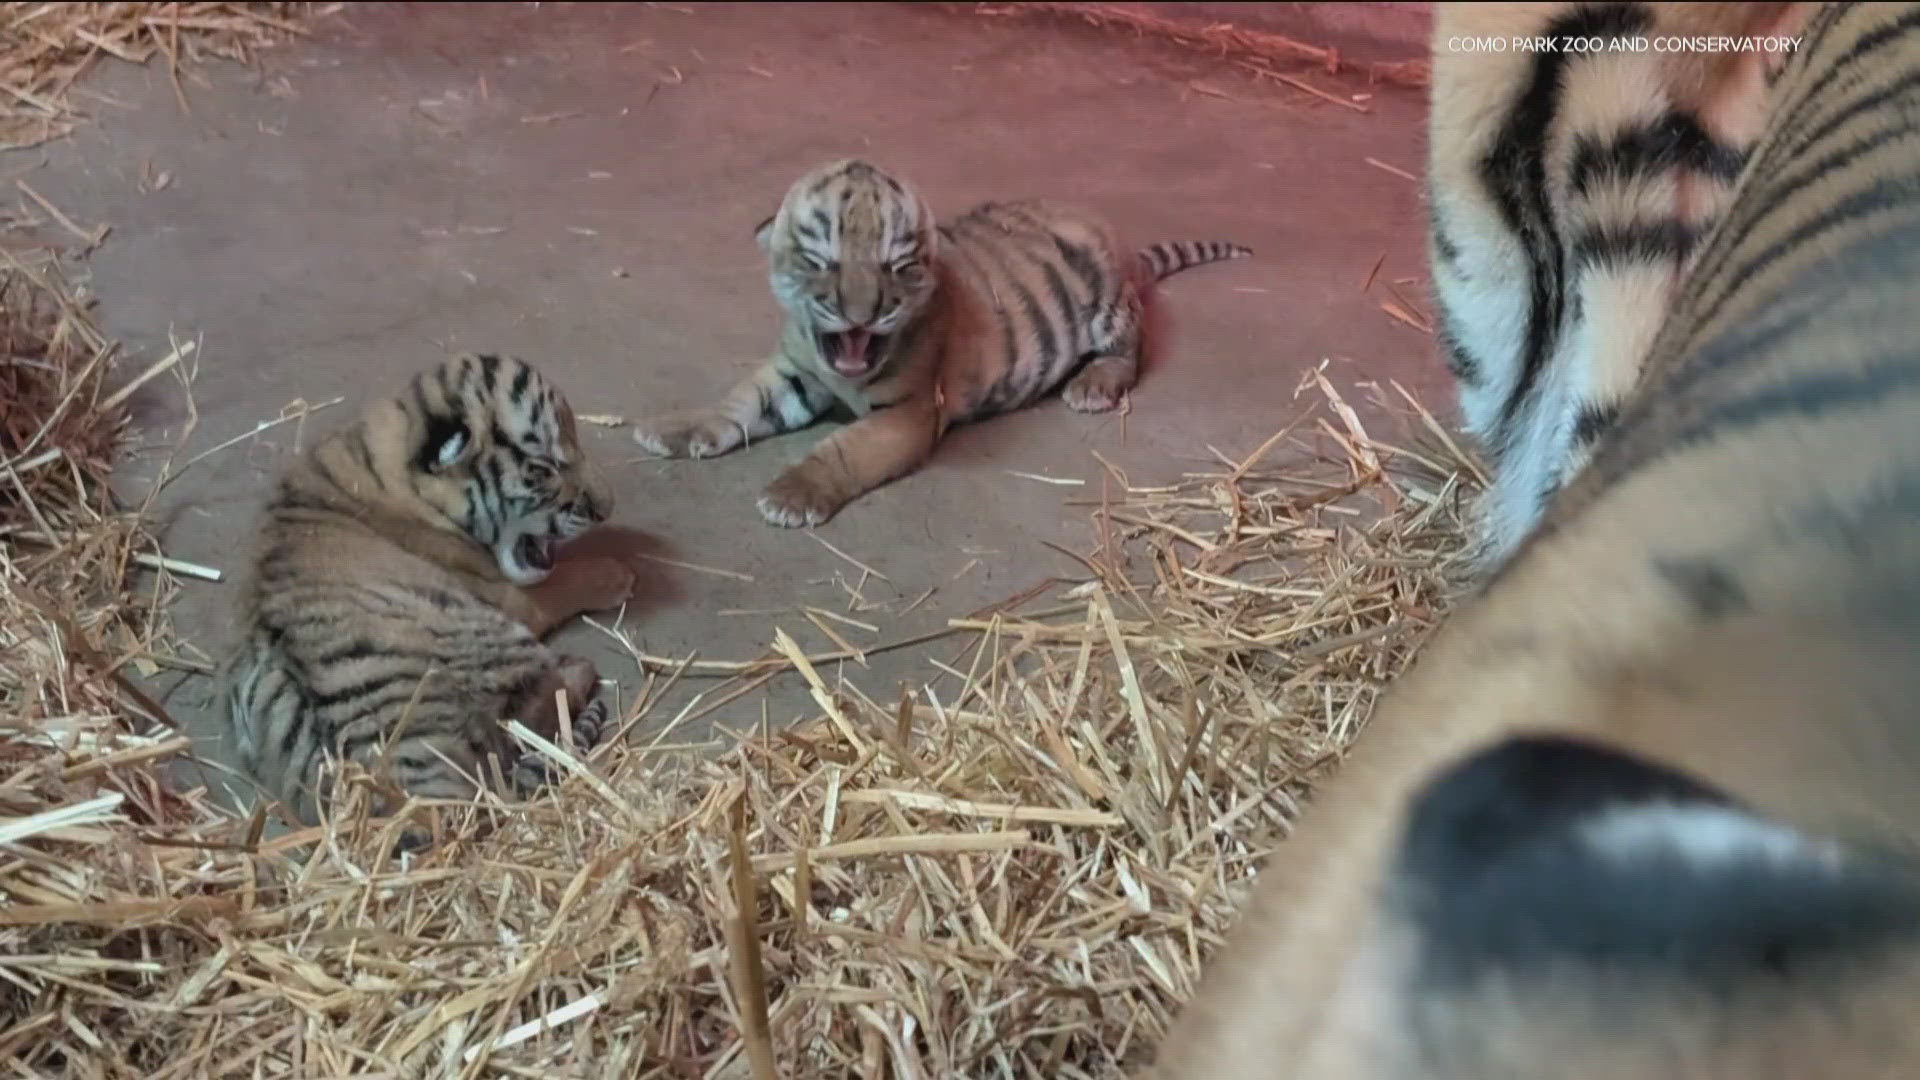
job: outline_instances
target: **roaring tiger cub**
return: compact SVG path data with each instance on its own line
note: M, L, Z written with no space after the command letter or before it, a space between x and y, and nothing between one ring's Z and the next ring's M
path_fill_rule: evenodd
M402 394L372 404L355 424L322 440L288 469L265 510L254 573L243 602L243 641L225 667L223 681L231 747L244 770L303 823L316 824L328 790L323 767L329 760L355 760L408 796L463 800L484 786L527 793L545 778L538 754L518 754L502 722L514 717L551 739L558 725L556 693L566 691L576 750L596 744L607 717L591 661L554 654L540 637L575 614L619 605L632 587L633 573L613 558L555 560L557 545L608 519L612 497L589 476L568 402L538 370L516 359L464 354L417 375Z
M654 455L707 457L729 452L746 442L807 427L836 405L858 419L825 439L766 489L757 504L767 522L784 527L818 526L857 497L920 466L951 425L1026 407L1062 385L1066 405L1084 413L1112 409L1135 383L1140 349L1143 287L1192 266L1252 254L1242 246L1218 242L1158 244L1129 253L1103 221L1078 208L1038 202L985 204L942 227L912 188L865 161L843 160L817 167L791 186L776 214L757 227L756 238L770 259L770 286L786 317L773 359L712 408L642 423L633 430L636 441Z
M1483 567L1496 566L1531 528L1556 491L1576 474L1640 377L1643 359L1682 276L1731 194L1733 182L1765 119L1766 84L1785 60L1783 43L1804 18L1806 4L1668 3L1443 4L1436 10L1429 154L1430 256L1442 346L1455 378L1465 425L1488 456L1493 482L1480 507ZM1727 51L1696 43L1712 37L1759 37L1758 47ZM1551 41L1552 48L1522 48L1518 43Z
M1261 884L1160 1053L1155 1078L1332 1080L1786 1080L1920 1077L1920 568L1920 3L1830 4L1812 15L1775 86L1772 108L1718 227L1700 250L1649 350L1646 380L1539 525L1389 693L1347 763L1261 873ZM1536 82L1526 68L1491 66L1516 109ZM1507 35L1541 33L1534 4Z

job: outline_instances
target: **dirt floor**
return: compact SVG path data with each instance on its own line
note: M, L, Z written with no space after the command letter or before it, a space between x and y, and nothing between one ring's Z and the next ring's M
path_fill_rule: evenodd
M114 231L91 261L105 329L127 342L136 371L175 338L197 340L196 423L176 464L245 434L297 402L346 401L306 420L307 431L345 421L359 403L458 348L517 353L547 368L584 413L634 417L709 401L766 354L777 319L751 231L800 172L829 156L864 155L911 178L942 213L988 198L1062 195L1106 210L1132 239L1231 239L1254 247L1257 258L1189 271L1159 289L1157 339L1128 416L1083 417L1055 403L956 432L927 469L862 499L813 535L764 526L753 506L758 489L819 436L804 433L705 463L644 461L623 427L588 427L587 447L616 486L620 524L644 532L653 555L711 569L651 563L647 594L623 619L634 646L653 656L744 661L764 654L778 625L812 652L838 648L801 610L822 608L875 628L827 623L860 648L899 641L1081 567L1045 543L1084 550L1089 510L1067 502L1100 497L1103 457L1137 483L1173 477L1217 451L1240 457L1288 421L1301 372L1326 359L1337 385L1391 377L1442 409L1448 393L1427 334L1383 312L1390 285L1417 302L1424 292L1419 185L1422 146L1420 93L1306 73L1356 109L1256 78L1228 60L1081 24L989 17L946 5L355 4L255 70L216 68L180 102L164 69L108 69L89 84L98 121L35 158L0 159L4 177L23 176L83 227L106 222ZM169 556L224 569L224 583L190 583L175 613L180 631L210 656L225 647L251 516L302 430L290 422L216 451L188 468L160 497ZM880 696L935 677L956 646L938 641L823 669ZM790 674L701 721L782 721L803 707L805 686ZM177 388L156 385L140 397L143 440L160 449L178 439L188 415ZM578 625L560 639L632 688L634 663L606 634ZM210 680L161 681L175 714L204 731ZM663 715L717 681L686 679ZM1418 19L1394 4L1378 19Z

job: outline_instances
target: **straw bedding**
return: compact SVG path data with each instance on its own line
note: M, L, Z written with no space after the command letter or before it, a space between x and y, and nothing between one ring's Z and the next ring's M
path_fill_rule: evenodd
M253 50L299 30L297 20L317 6L311 3L120 2L98 3L0 3L0 150L30 147L69 133L86 113L73 93L76 82L103 58L143 64L156 57L164 59L179 99L185 104L182 70L210 58L247 61Z
M168 790L160 770L186 743L123 674L176 665L163 614L172 584L138 507L118 506L104 484L124 423L112 352L54 261L8 258L0 268L0 998L0 1068L17 1075L165 1078L267 1076L1114 1076L1154 1044L1219 940L1257 864L1361 727L1374 699L1439 617L1461 540L1460 504L1475 470L1406 395L1373 388L1423 438L1408 448L1377 442L1321 372L1310 372L1287 430L1162 487L1136 487L1115 471L1080 503L1093 532L1081 580L1048 582L978 620L959 620L953 643L913 688L863 687L802 656L783 627L769 626L769 646L814 689L813 714L735 734L722 754L675 746L676 732L705 708L752 688L767 672L749 666L669 717L659 703L697 672L645 662L626 678L628 738L566 765L570 775L551 796L521 807L439 807L436 846L404 863L386 859L398 823L368 819L351 776L331 825L262 839L264 819L234 820L202 793ZM746 695L728 716L758 712Z
M671 748L674 719L654 713L671 673L644 679L627 719L652 737L601 750L549 798L512 810L443 815L439 845L411 864L387 862L395 827L347 808L331 826L252 843L261 821L234 822L197 797L165 794L142 750L167 743L126 733L127 705L103 687L9 741L8 814L0 873L1 1061L41 1074L79 1066L95 1076L606 1075L1115 1076L1158 1037L1222 933L1260 855L1283 836L1298 803L1356 734L1379 688L1398 669L1444 603L1463 463L1367 441L1335 397L1308 413L1335 456L1308 464L1284 437L1261 460L1229 461L1164 488L1113 487L1091 514L1098 535L1084 582L1053 582L1041 611L965 624L966 652L911 693L881 699L808 664L779 627L769 637L814 687L818 714L772 732L745 732L719 757ZM48 723L86 734L50 747ZM43 691L87 684L70 669Z

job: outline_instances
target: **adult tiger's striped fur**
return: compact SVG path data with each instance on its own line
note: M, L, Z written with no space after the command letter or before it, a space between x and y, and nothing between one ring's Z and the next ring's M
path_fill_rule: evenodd
M1247 248L1225 243L1160 243L1129 256L1103 221L1078 208L1038 202L988 203L942 227L913 189L865 161L841 160L818 167L799 179L755 236L770 258L770 282L786 318L773 359L712 408L643 423L633 434L654 455L704 457L725 453L746 442L806 427L837 405L856 418L765 489L758 506L769 523L792 527L821 524L855 498L920 466L950 426L1027 406L1059 387L1068 406L1087 413L1112 409L1135 383L1140 348L1143 287L1191 266L1251 254Z
M500 779L525 792L541 778L537 756L522 759L501 722L514 717L551 739L557 726L556 692L567 690L576 747L592 747L606 718L592 662L555 654L539 638L575 614L617 605L625 599L634 577L621 562L606 558L555 560L555 547L608 518L612 498L588 474L569 403L540 372L520 360L466 354L421 373L397 396L372 404L356 424L325 438L288 469L265 511L254 575L244 600L242 643L227 665L223 681L231 747L244 770L303 823L316 823L327 792L322 766L329 758L358 761L409 796L462 799Z
M1920 1077L1920 496L1920 3L1837 4L1816 13L1775 88L1775 106L1718 227L1702 250L1649 354L1647 381L1536 530L1446 626L1387 697L1342 769L1261 873L1259 888L1161 1052L1156 1078L1332 1080L1777 1080Z
M1429 154L1430 252L1442 347L1457 381L1464 422L1488 456L1494 482L1481 504L1483 560L1496 565L1534 524L1553 494L1578 470L1640 376L1641 362L1699 242L1726 204L1736 175L1766 115L1767 83L1785 52L1719 52L1656 46L1689 35L1789 35L1803 22L1808 5L1776 3L1442 4L1436 12ZM1557 41L1550 51L1487 51L1473 42Z

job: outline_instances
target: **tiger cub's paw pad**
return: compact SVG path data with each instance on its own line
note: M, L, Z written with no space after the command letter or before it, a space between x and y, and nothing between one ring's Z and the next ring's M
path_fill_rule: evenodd
M819 489L803 475L795 471L784 475L769 485L759 499L757 505L764 519L770 524L781 527L794 528L816 526L830 519L843 503L831 493Z
M1062 392L1062 398L1069 408L1079 412L1094 413L1110 411L1119 405L1131 387L1134 380L1130 365L1104 359L1095 359L1066 385Z
M738 445L742 437L739 427L723 419L700 419L664 418L659 420L637 423L633 429L633 438L637 444L656 456L669 457L703 458L725 453Z

